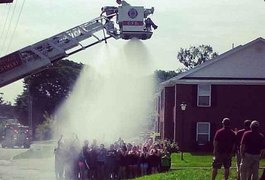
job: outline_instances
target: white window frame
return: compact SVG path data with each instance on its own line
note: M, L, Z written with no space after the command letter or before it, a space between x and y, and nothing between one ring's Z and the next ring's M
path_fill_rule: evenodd
M198 139L199 135L208 135L208 139L207 139L209 143L210 141L211 132L210 134L211 130L210 132L211 129L211 126L209 122L197 122L196 127L196 141L198 144L199 145L206 145L204 144L200 144L198 143ZM204 124L208 125L208 132L206 133L201 133L197 132L199 131L199 125L206 125Z
M211 91L212 87L211 89L211 84L198 84L197 89L197 106L200 107L211 107ZM199 97L201 96L208 96L209 98L209 104L207 105L201 105L199 102ZM204 91L204 93L201 89L202 86L207 86L209 87L209 91L207 92Z

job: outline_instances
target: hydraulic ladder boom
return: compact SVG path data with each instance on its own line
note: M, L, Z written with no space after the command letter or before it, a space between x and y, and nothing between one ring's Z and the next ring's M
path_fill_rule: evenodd
M104 41L112 37L116 39L129 39L136 38L144 40L146 39L150 39L153 33L151 28L152 26L155 30L157 27L148 16L154 12L154 8L146 9L142 6L132 6L124 2L119 7L111 6L103 7L100 17L94 19L88 22L75 27L51 37L26 47L0 58L0 87L2 87L17 80L38 72L41 71L51 65L55 62L89 47ZM111 19L116 16L116 21Z
M28 46L22 49L0 58L0 87L15 81L28 75L34 73L38 72L46 68L50 65L56 61L64 58L74 53L96 44L106 40L112 36L105 37L103 21L102 17L101 17L75 27L44 40L30 46ZM84 46L80 42L89 38L93 41ZM94 34L99 31L103 31L101 36Z

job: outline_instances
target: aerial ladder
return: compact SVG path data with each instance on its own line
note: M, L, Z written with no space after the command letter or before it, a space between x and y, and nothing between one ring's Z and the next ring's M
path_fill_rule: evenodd
M135 38L144 40L152 38L152 28L156 29L157 27L148 16L154 13L154 8L146 9L142 6L132 6L125 2L117 7L111 6L102 7L102 12L100 16L90 21L60 33L29 46L23 48L19 50L0 58L0 87L4 86L25 77L39 72L51 66L55 62L101 42L107 42L107 39L111 38L120 39L130 39Z
M13 0L0 0L0 4L3 3L7 4L8 3L13 3Z

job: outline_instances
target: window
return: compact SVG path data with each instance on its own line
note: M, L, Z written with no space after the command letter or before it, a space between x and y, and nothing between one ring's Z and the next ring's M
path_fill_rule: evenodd
M207 144L210 140L210 123L208 122L197 122L196 135L196 141L198 144L199 145L203 145Z
M210 107L211 105L211 85L207 84L209 85L205 85L199 84L198 86L197 101L197 106L202 107Z

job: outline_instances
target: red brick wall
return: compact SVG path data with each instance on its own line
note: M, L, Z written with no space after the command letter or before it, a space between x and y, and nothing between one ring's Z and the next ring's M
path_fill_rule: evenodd
M199 150L204 151L211 151L212 147L212 139L216 130L221 127L221 120L225 117L230 117L232 124L232 128L236 128L241 129L243 126L243 121L246 119L251 119L260 121L262 127L265 129L265 86L251 85L212 85L212 107L197 107L197 85L189 85L177 84L175 93L173 87L165 88L164 117L163 116L164 126L164 137L172 136L172 119L174 122L174 106L176 106L176 141L188 151L195 151ZM196 122L211 122L211 140L207 146L201 146L197 145L196 140ZM187 108L185 112L181 111L180 104L183 102L187 103ZM176 95L176 102L172 104L173 96L174 92Z
M174 86L172 87L166 87L165 90L165 104L164 119L167 121L164 121L164 138L171 139L173 139L174 133L174 112L175 94L175 88Z

